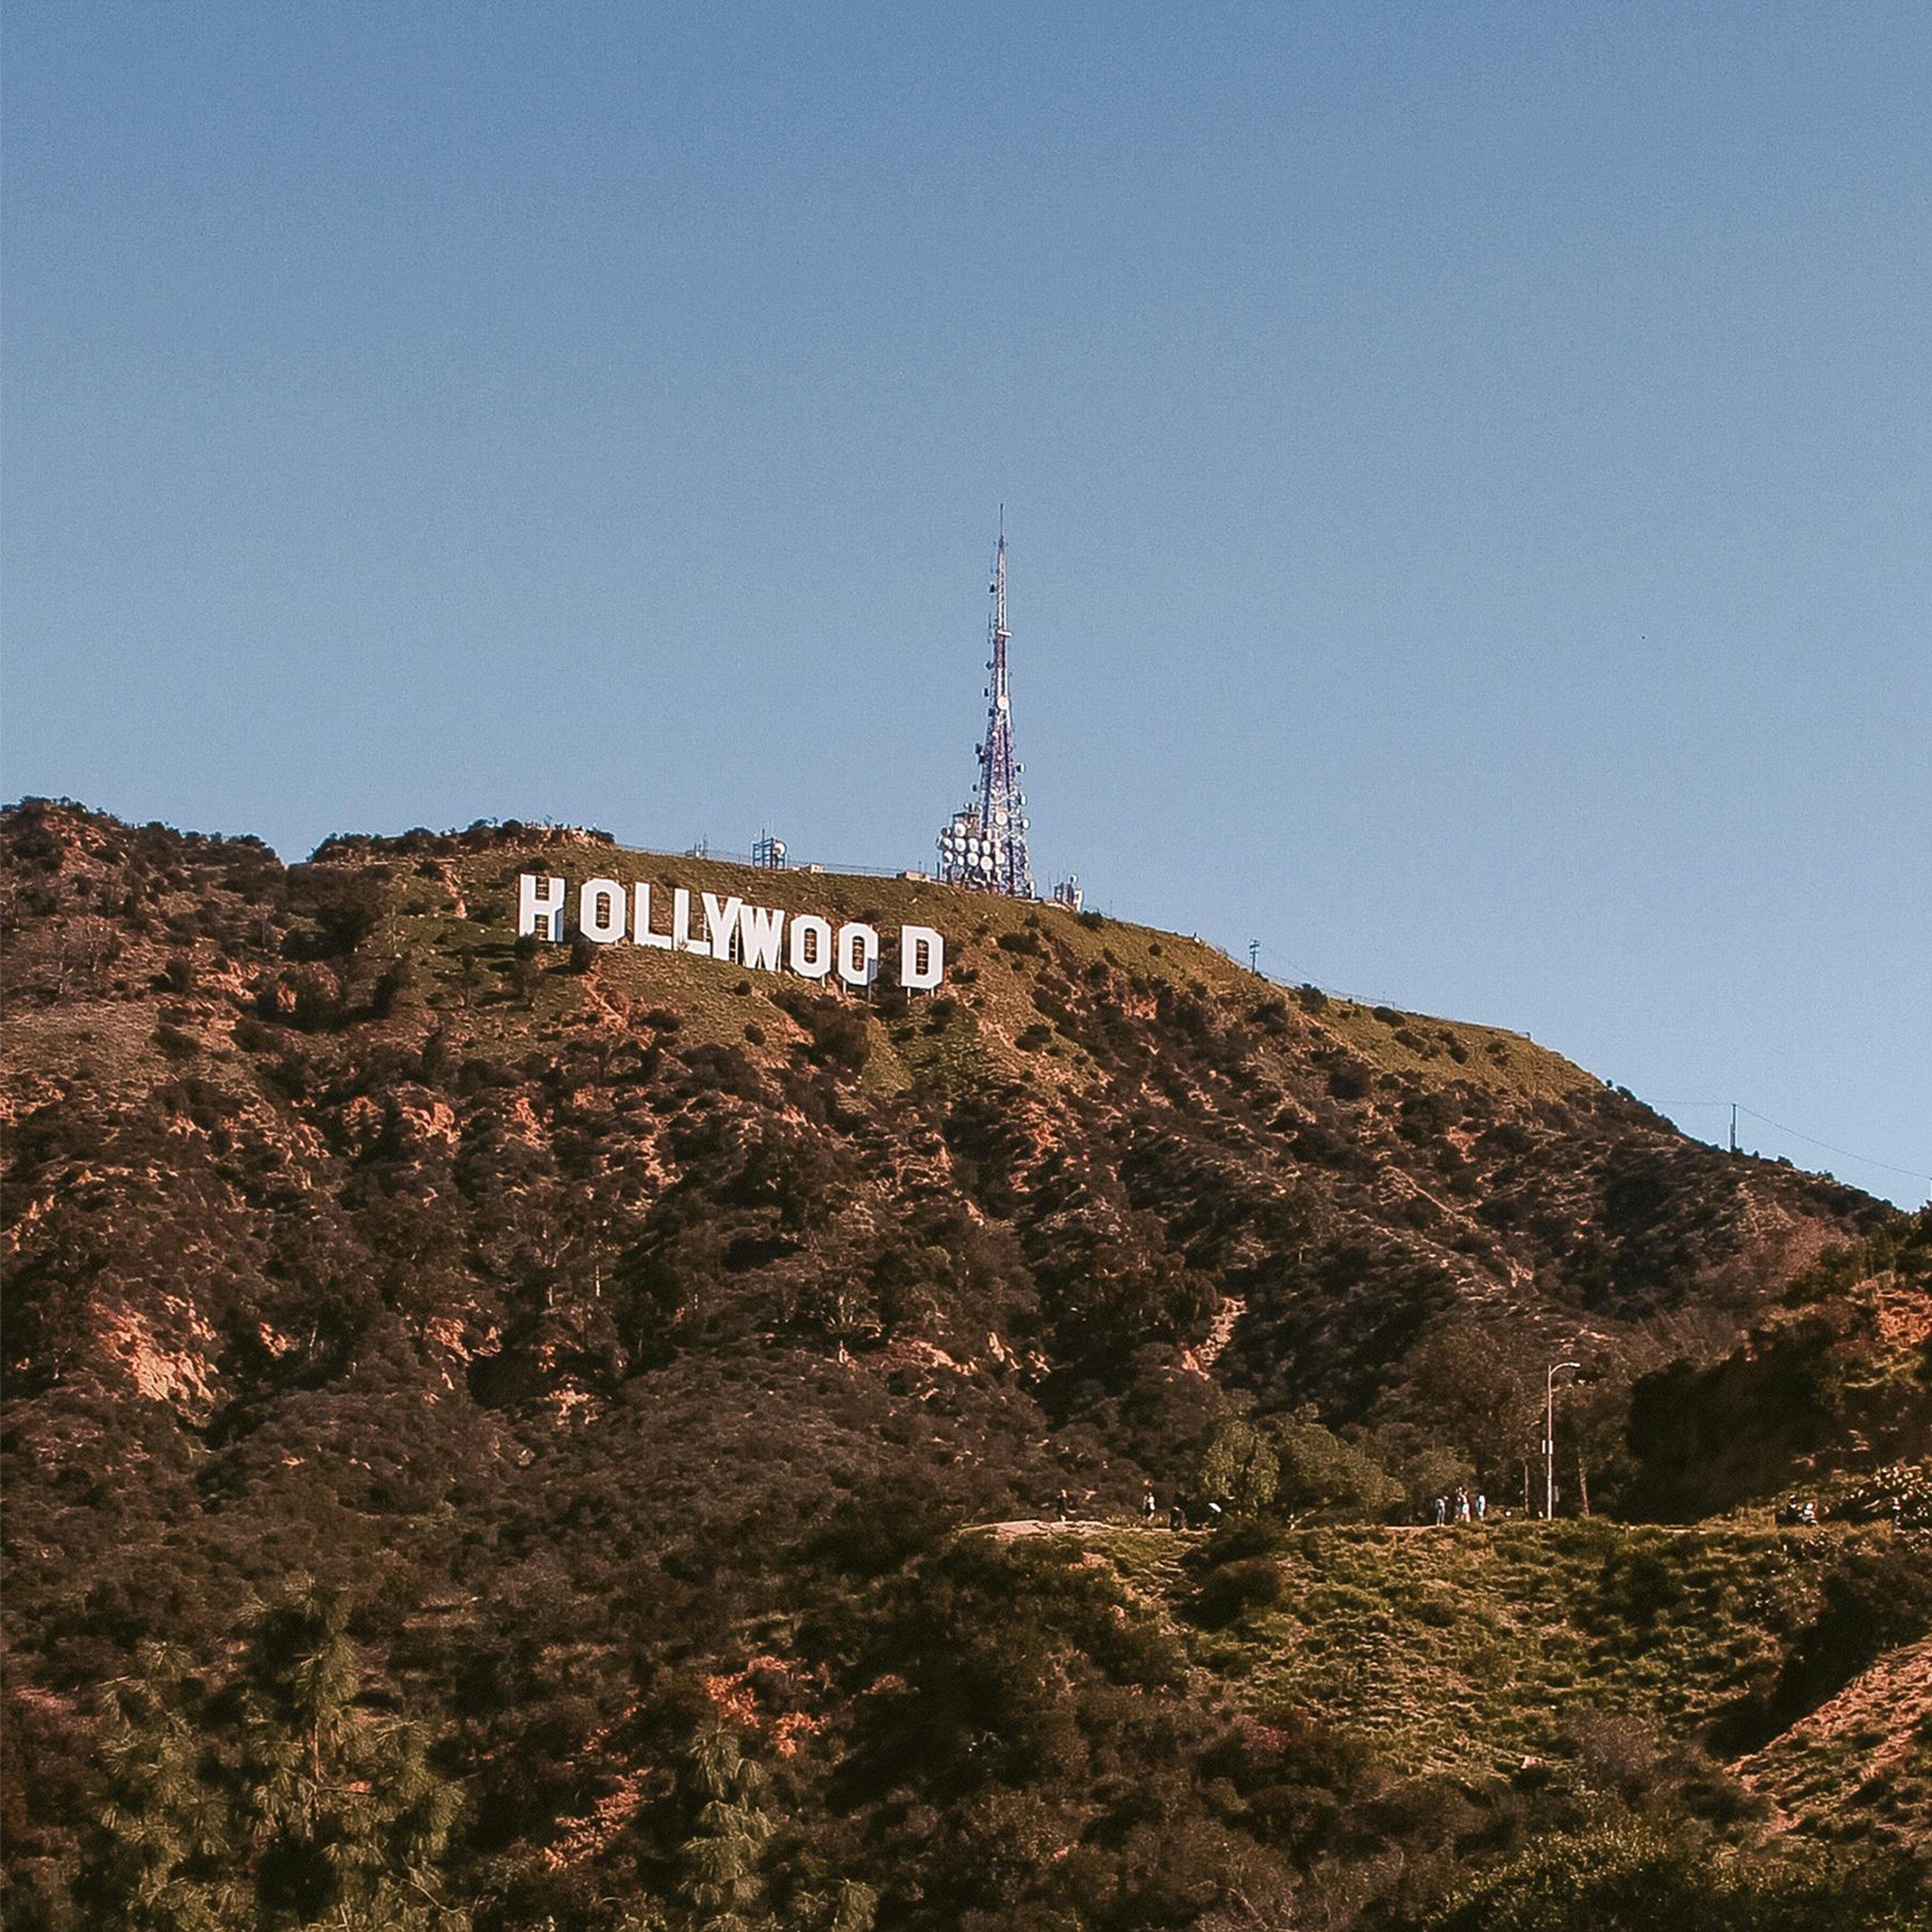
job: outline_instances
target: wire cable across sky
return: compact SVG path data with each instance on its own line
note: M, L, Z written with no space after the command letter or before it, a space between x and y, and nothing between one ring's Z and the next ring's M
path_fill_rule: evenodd
M1880 1171L1916 1180L1932 1189L1932 1174L1872 1158L1821 1140L1790 1127L1741 1103L1700 1100L1651 1103L1666 1114L1699 1108L1729 1108L1735 1106L1739 1113L1803 1143Z

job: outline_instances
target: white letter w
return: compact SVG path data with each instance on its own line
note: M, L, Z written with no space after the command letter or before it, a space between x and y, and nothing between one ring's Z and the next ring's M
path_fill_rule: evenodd
M782 930L785 915L783 911L746 905L741 908L739 918L739 933L741 962L746 966L776 971L779 965Z

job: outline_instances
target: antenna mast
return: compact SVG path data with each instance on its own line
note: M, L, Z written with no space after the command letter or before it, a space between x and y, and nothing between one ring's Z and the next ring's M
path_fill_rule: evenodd
M990 705L984 742L978 747L979 775L974 799L958 813L940 835L941 877L948 882L971 885L1007 896L1033 899L1035 892L1025 837L1029 824L1020 781L1024 769L1014 754L1008 674L1004 522L1002 506L991 591L989 683L984 693Z

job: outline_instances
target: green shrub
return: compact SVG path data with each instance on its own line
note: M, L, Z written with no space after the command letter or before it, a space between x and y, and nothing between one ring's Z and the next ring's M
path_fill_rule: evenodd
M1279 1565L1270 1558L1253 1557L1218 1565L1209 1571L1190 1603L1191 1613L1197 1622L1210 1629L1223 1629L1254 1611L1271 1607L1279 1602L1285 1589Z
M259 1052L268 1050L275 1044L276 1038L275 1032L253 1014L243 1013L236 1019L233 1028L233 1038L237 1046L245 1052Z
M1431 1911L1397 1922L1414 1932L1905 1932L1926 1925L1922 1901L1913 1905L1909 1881L1893 1881L1879 1870L1821 1870L1815 1861L1795 1868L1749 1865L1719 1854L1692 1834L1671 1835L1651 1824L1619 1824L1555 1836L1500 1868L1460 1887Z

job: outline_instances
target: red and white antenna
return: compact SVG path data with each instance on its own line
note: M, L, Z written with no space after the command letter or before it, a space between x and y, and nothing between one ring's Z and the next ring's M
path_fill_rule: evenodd
M973 801L955 815L939 836L940 878L1013 897L1035 897L1026 842L1029 826L1020 779L1024 771L1014 752L1008 672L1004 520L1002 505L991 592L989 682L984 693L990 705L985 739L977 750L980 775Z

